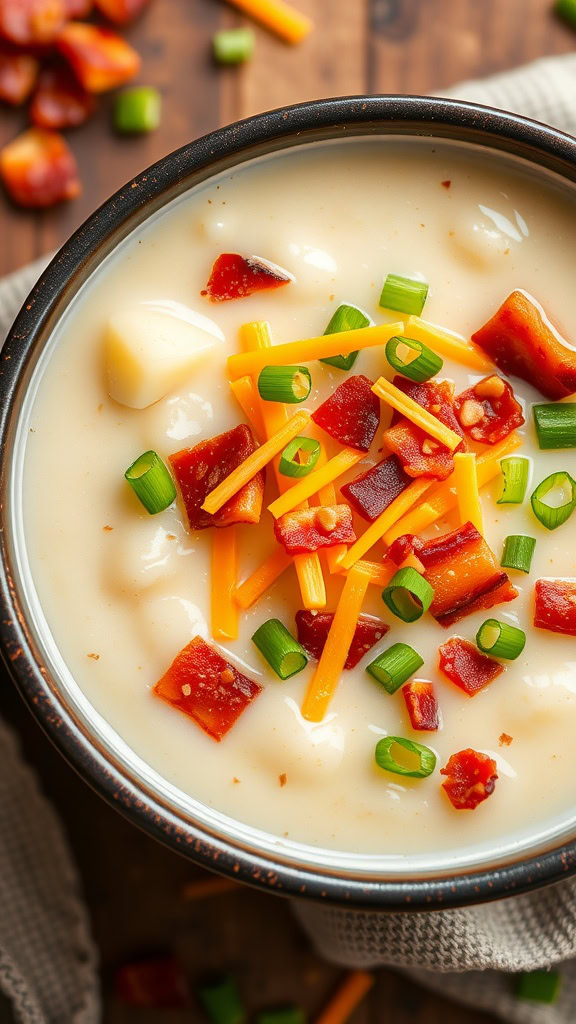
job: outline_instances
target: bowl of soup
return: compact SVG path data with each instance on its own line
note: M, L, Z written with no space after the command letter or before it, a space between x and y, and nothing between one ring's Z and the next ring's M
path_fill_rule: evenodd
M576 141L549 128L482 107L428 98L367 97L321 101L257 116L188 145L133 180L89 219L56 256L28 299L5 345L2 366L2 646L11 673L35 716L71 763L107 800L145 830L201 865L283 894L379 908L448 906L490 899L555 881L574 869L576 824L571 781L571 747L576 718L576 351L570 341L576 318L571 254L576 230Z

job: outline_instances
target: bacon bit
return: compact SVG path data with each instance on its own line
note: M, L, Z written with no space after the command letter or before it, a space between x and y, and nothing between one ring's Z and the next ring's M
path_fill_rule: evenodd
M465 400L459 411L459 419L462 426L467 427L473 426L482 421L484 417L484 410L481 403L473 400Z
M130 22L136 18L148 4L149 0L96 0L96 6L100 13L117 25L124 25Z
M496 762L488 756L471 748L467 748L451 756L446 766L441 769L441 774L447 776L447 780L442 785L454 807L458 809L474 809L489 796L493 793L498 776Z
M52 206L62 201L74 198L80 194L81 188L75 159L63 136L54 132L31 128L24 132L0 151L0 175L8 192L15 203L25 207L40 208Z
M212 302L221 302L246 297L256 292L278 288L293 281L292 275L274 264L255 256L244 257L233 253L224 253L219 256L213 265L210 277L205 290L200 294L207 294Z
M69 22L60 33L57 42L59 50L69 63L84 88L91 93L99 93L113 89L130 80L138 74L141 62L139 56L126 40L110 29L80 22Z
M391 560L399 567L411 556L418 552L424 543L421 539L411 534L404 534L396 539L389 548L386 553L386 557Z
M21 46L42 46L53 42L64 24L66 15L63 0L3 0L0 4L0 36L12 43Z
M504 394L506 387L506 382L501 378L495 375L484 379L476 384L473 389L475 394L480 398L499 398Z
M35 57L15 52L6 52L0 51L0 100L15 106L21 105L27 99L35 85L39 70L39 64Z
M549 580L545 579L538 579L535 585L535 603L534 626L540 628L567 635L576 636L576 580L562 579Z
M274 523L274 530L277 541L284 546L287 553L291 555L315 551L322 548L355 542L356 538L353 527L351 509L346 505L341 504L329 507L302 508L283 515ZM324 525L323 517L326 510L333 513L336 518L335 525L330 517L328 526Z
M413 729L419 731L436 731L439 727L439 710L437 700L432 682L414 681L404 686L402 690L411 723Z
M57 129L76 127L84 123L92 114L95 108L95 98L85 90L70 70L65 67L43 69L29 111L32 122L40 128Z
M102 530L106 532L109 532L113 530L113 527L109 525L106 525L102 527Z
M404 471L397 455L391 455L340 488L342 494L349 502L357 513L369 522L373 522L402 492L410 484L410 479Z
M513 742L513 737L503 732L499 738L499 745L501 746L505 745L508 746Z
M371 445L380 421L380 405L378 397L372 392L373 382L363 375L354 375L348 377L312 415L314 422L342 445L353 447L357 450L367 452Z
M525 422L521 405L517 402L510 384L496 375L491 375L461 394L455 400L456 413L463 427L467 428L471 437L476 441L493 445L503 440L516 428Z
M188 1005L190 996L186 976L177 961L171 955L127 964L118 968L115 973L115 992L118 999L122 1002L133 1007L163 1009L184 1007Z
M398 456L406 474L410 477L433 476L440 480L444 480L452 473L454 466L453 453L444 445L433 440L421 429L395 413L391 425L384 433L384 440L388 448ZM454 412L454 384L450 381L429 381L420 383L411 381L399 375L393 379L393 384L463 438L457 451L464 451L467 447L463 432Z
M201 530L212 526L226 527L239 522L258 523L260 519L264 488L264 473L260 472L234 496L214 515L204 512L201 507L209 493L257 448L252 432L247 425L241 424L231 430L201 442L191 449L185 449L170 456L169 460L175 475L186 511L190 530Z
M287 776L286 773L283 773L278 776L279 780L280 787L283 788L286 784L287 780Z
M218 652L197 635L177 656L168 670L153 688L154 693L171 705L191 717L206 733L219 742L232 727L251 702L260 694L262 688L224 660ZM224 681L223 676L227 670L233 677L228 683ZM190 688L190 694L184 695L184 688L187 684Z
M89 653L88 652L87 657L96 661L100 659L100 655L96 653Z
M449 189L451 186L451 180L445 180L441 182L441 184L444 188Z
M314 660L319 660L325 645L330 628L334 618L334 613L298 610L295 617L298 641ZM361 614L358 619L355 630L344 666L346 670L354 669L367 652L387 634L390 628L384 621L369 615Z
M439 667L446 677L471 697L477 693L504 672L504 667L497 661L482 653L470 641L455 635L439 647Z
M67 20L77 19L79 20L86 19L92 11L94 5L92 0L64 0L66 15Z

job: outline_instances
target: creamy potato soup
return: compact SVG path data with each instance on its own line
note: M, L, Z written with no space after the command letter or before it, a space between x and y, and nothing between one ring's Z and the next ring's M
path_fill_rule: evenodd
M50 341L27 426L23 503L27 555L45 618L69 670L92 705L142 760L180 790L230 818L287 841L378 856L452 853L545 830L573 813L573 750L576 727L576 517L575 417L576 354L551 325L570 341L576 321L573 263L576 205L568 187L507 158L441 142L374 140L302 147L253 163L196 187L127 239L85 286ZM350 369L318 360L350 353L349 328L359 354ZM321 481L302 508L287 489ZM261 346L304 342L272 359ZM124 474L140 455L153 452L132 471L133 487Z

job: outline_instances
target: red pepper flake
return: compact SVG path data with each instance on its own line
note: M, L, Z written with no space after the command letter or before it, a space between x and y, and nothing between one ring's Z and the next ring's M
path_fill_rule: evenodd
M206 732L219 742L255 697L261 692L261 687L238 671L235 667L225 661L217 651L204 642L201 637L196 636L177 656L168 670L155 686L154 691L157 695L192 718Z
M445 180L441 181L441 186L445 188L445 189L449 189L451 186L451 180L446 179L448 180Z
M325 645L334 617L334 613L328 612L318 612L314 610L299 610L295 617L298 641L315 660L319 660ZM353 669L367 652L387 634L390 628L385 622L373 616L361 614L358 619L355 630L346 659L344 668L348 670Z
M133 1007L163 1009L186 1007L189 1003L190 995L186 976L173 956L165 956L124 964L115 971L115 992L118 999L122 1002Z
M493 445L504 439L517 427L521 426L525 421L521 406L515 398L511 385L498 375L490 375L456 397L455 404L456 413L461 426L470 436L475 441Z
M402 688L402 690L411 723L413 729L419 731L436 731L439 727L439 710L437 700L432 682L418 681L411 681Z
M256 292L278 288L293 281L292 275L277 265L255 256L244 257L233 253L224 253L219 256L213 265L210 277L205 290L200 293L209 296L211 302L221 302L246 297Z
M380 405L379 400L372 390L373 382L363 375L354 375L346 378L331 395L312 415L313 421L342 445L349 446L361 451L368 452L380 422Z
M576 636L576 580L564 579L538 579L535 584L535 603L534 626L540 628L567 635Z
M479 651L473 643L459 636L453 636L439 647L439 667L447 678L470 696L473 696L499 676L504 671L504 667L497 661Z
M286 784L287 780L287 776L286 773L283 773L278 776L279 780L280 787L283 788Z
M367 521L372 522L395 500L410 483L410 479L404 471L397 455L391 455L357 477L349 483L341 486L341 492L359 515Z
M509 746L513 741L513 737L503 732L499 738L499 745L502 746L504 745Z
M207 495L258 447L248 426L241 424L231 430L210 439L201 442L191 449L184 449L169 457L182 497L191 530L212 527L226 527L236 523L258 523L260 519L264 488L264 475L261 471L235 495L213 516L201 509Z
M467 748L451 756L445 768L441 769L441 774L447 776L447 781L442 783L442 787L446 792L451 802L456 809L474 809L489 796L493 793L498 776L496 762L488 756L471 748Z
M274 524L274 530L277 541L284 546L287 553L291 555L315 551L322 548L355 542L356 537L353 527L352 514L349 506L342 504L332 506L322 506L299 509L281 516Z
M413 424L406 418L394 413L391 426L383 434L386 446L397 455L407 475L413 478L425 475L444 480L452 473L454 466L453 453L444 445L432 438L424 431ZM454 385L452 381L441 381L413 382L399 375L393 379L393 384L456 433L462 437L462 442L455 451L465 451L467 447L463 432L454 412Z

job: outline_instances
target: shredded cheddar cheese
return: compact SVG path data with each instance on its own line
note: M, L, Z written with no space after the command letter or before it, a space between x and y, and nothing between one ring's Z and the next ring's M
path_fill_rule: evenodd
M424 343L440 355L445 356L478 371L490 371L494 364L482 350L471 342L467 342L464 337L430 323L416 316L411 315L405 325L405 333L407 337Z
M355 970L349 972L329 1002L316 1020L315 1024L346 1024L353 1013L373 985L375 979L373 974L360 970Z
M237 527L233 525L225 528L213 528L212 533L211 581L211 633L214 640L234 640L238 638L238 606L234 598L236 588L238 571L237 544Z
M431 478L420 478L413 481L408 486L381 514L349 549L340 563L343 569L349 569L380 540L399 518L407 512L432 485Z
M267 435L263 419L258 392L250 376L247 375L229 383L231 390L242 409L259 442L263 442L267 439Z
M298 44L312 31L313 24L312 20L283 0L228 0L232 5L257 21L284 41L290 44Z
M482 510L479 492L476 459L475 453L466 452L454 454L454 481L456 489L458 506L461 524L471 522L476 528L480 534L484 535Z
M432 414L403 392L385 378L381 377L377 380L372 389L375 394L385 402L408 419L416 426L423 430L452 451L462 442L462 437L453 431Z
M365 453L346 447L321 467L315 469L292 486L268 506L269 510L276 519L291 511L304 501L311 497L355 465L365 457Z
M253 605L293 562L292 558L279 545L272 553L237 589L235 593L235 600L238 605L245 610Z

